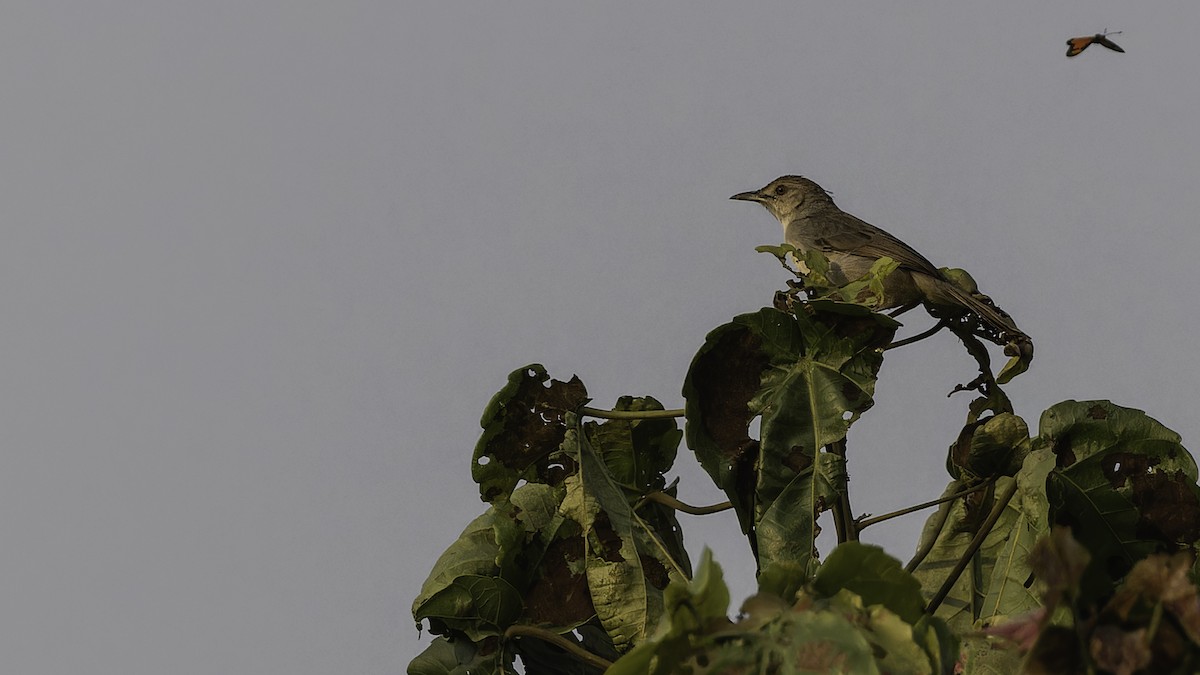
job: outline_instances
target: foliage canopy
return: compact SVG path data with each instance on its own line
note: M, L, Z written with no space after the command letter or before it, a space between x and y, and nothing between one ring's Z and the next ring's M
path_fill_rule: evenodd
M1042 413L1035 436L1013 410L1000 385L1028 368L1033 346L1006 344L1009 362L997 376L970 316L939 322L957 335L981 367L978 376L958 389L975 392L961 430L946 451L947 487L924 525L915 557L905 566L876 547L858 543L858 532L889 518L854 518L846 489L847 431L872 406L876 377L900 324L870 308L881 277L893 269L885 258L867 277L842 288L822 285L822 259L809 255L805 287L778 294L774 306L741 315L708 333L684 380L685 411L666 411L652 396L621 397L610 411L593 409L581 379L555 380L537 363L515 370L487 407L470 469L487 508L438 559L413 604L413 617L438 637L407 669L413 675L511 672L518 656L526 673L889 673L1085 673L1184 673L1200 668L1200 606L1193 567L1200 534L1200 473L1179 436L1142 412L1101 400L1060 402ZM732 620L720 566L706 553L694 572L683 545L676 486L666 481L684 435L701 466L726 494L758 563L759 590ZM822 561L815 551L820 518L831 514L840 544ZM788 247L768 248L783 261Z

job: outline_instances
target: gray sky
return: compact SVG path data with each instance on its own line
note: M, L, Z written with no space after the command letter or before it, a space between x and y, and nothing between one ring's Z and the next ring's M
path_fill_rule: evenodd
M804 173L834 192L841 207L901 237L939 265L964 266L1037 342L1035 367L1006 389L1028 422L1060 399L1106 398L1145 410L1195 443L1200 427L1193 403L1200 365L1195 356L1200 87L1197 2L1039 2L680 3L390 3L386 2L10 2L0 25L0 209L5 235L0 257L3 465L0 476L0 653L13 673L396 673L428 642L413 630L409 605L438 554L482 508L468 470L482 409L509 371L536 360L562 380L577 372L601 407L623 394L652 395L675 408L688 363L710 328L768 303L783 271L753 246L780 242L778 226L763 209L726 199L784 173ZM973 363L950 336L887 354L875 406L849 435L854 508L878 514L938 495L947 480L942 463L970 397L944 394L973 375ZM691 551L711 545L740 598L752 591L752 567L732 515L683 520ZM923 514L867 533L900 559L910 556ZM678 461L682 498L701 504L721 499L686 451ZM1068 61L1064 41L1110 28L1126 55L1095 47ZM928 327L929 318L910 312L907 331Z

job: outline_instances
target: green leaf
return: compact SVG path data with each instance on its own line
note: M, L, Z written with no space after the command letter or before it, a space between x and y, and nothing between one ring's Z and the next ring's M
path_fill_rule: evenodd
M693 638L699 647L689 661L673 672L744 673L823 673L868 674L881 672L876 660L876 647L870 634L870 616L853 597L826 600L795 610L778 598L760 594L749 599L741 612L746 617L737 624L701 639ZM894 672L922 673L928 671L903 669ZM886 658L886 650L878 653Z
M873 647L873 652L881 673L922 673L932 675L933 671L930 655L915 640L913 625L901 618L884 606L878 605L868 609L868 623L861 629Z
M788 254L793 254L797 252L796 248L788 244L781 244L779 245L762 245L754 247L756 252L765 253L772 255L781 260L784 260Z
M612 420L602 423L588 422L585 426L591 443L594 447L601 448L604 461L615 481L641 493L663 489L665 482L663 474L673 466L682 432L674 419ZM623 395L613 409L619 411L650 411L663 410L662 404L652 397L637 398Z
M705 469L731 500L745 532L754 534L760 566L765 573L772 565L803 569L814 568L813 550L818 512L836 500L842 470L837 461L825 457L824 447L844 439L848 426L871 405L876 374L882 361L881 347L890 342L898 323L857 305L821 301L809 303L795 315L769 308L741 316L711 332L692 363L683 391L687 402L687 440ZM749 438L750 422L761 415L760 442Z
M821 297L832 300L851 302L874 308L878 307L885 298L885 279L899 267L899 263L890 257L884 256L874 262L866 275L822 294Z
M429 599L453 584L455 579L465 576L495 575L500 571L496 561L499 550L493 527L496 515L495 510L489 508L487 512L472 521L438 559L413 604L413 616L430 614L422 609ZM435 633L444 632L433 627Z
M520 481L560 484L569 467L564 467L556 453L566 433L565 414L576 410L588 401L586 390L577 376L566 382L551 379L541 364L532 364L510 373L507 385L496 394L489 403L481 420L484 431L475 448L472 466L472 476L479 485L481 498L489 502L506 499Z
M1041 601L1030 582L1033 572L1029 564L1029 555L1038 538L1048 531L1048 502L1046 494L1046 478L1054 468L1055 459L1053 454L1043 449L1029 453L1017 477L1018 492L1007 508L1011 513L1002 518L1007 538L997 552L988 580L982 588L984 595L978 619L992 625L1041 607Z
M565 488L537 483L527 483L514 490L509 501L502 512L505 517L496 517L493 526L499 548L496 559L500 567L500 575L525 593L530 593L530 586L540 574L544 579L547 566L553 566L556 561L547 559L548 552L557 546L563 537L573 533L567 520L560 514L559 507L565 494ZM591 614L585 611L573 620L584 620Z
M410 662L407 671L407 675L478 675L502 672L512 666L512 657L503 650L493 649L485 655L470 642L462 640L452 643L443 637L438 637L419 655Z
M790 612L779 629L779 644L770 646L763 645L765 654L756 655L755 663L765 665L778 658L783 665L781 672L841 673L870 675L881 672L871 643L851 620L835 612ZM804 645L806 649L787 648L792 645ZM895 671L919 673L921 671Z
M923 648L929 659L934 673L949 673L953 671L960 654L960 639L943 620L933 617L924 615L913 627L913 640Z
M730 598L720 566L712 560L711 550L705 548L694 578L690 581L674 577L664 593L665 611L653 637L641 643L611 666L605 675L666 675L680 671L678 666L690 656L693 640L714 626L728 625L727 615Z
M727 620L729 595L717 567L706 550L693 582L673 582L666 592L666 615L654 637L638 646L612 666L608 675L666 675L676 673L774 672L779 673L948 673L957 655L957 641L942 622L919 616L916 626L907 622L882 603L865 607L863 599L847 588L838 589L830 598L816 597L802 589L795 604L761 591L743 604L736 625ZM894 560L885 560L874 551L851 546L840 560L834 560L829 579L858 583L887 602L910 609L916 594L912 579L903 573ZM880 585L869 582L878 575L887 580Z
M961 659L963 667L962 672L968 675L1009 675L1022 672L1022 656L1017 649L976 633L968 633L962 637Z
M966 551L980 524L994 505L995 494L1003 492L1013 478L1002 477L984 494L977 493L945 503L927 521L918 546L919 550L930 549L912 573L921 583L923 596L928 600L942 587L952 569ZM950 592L937 609L935 616L945 620L957 634L970 629L981 613L981 603L988 591L988 584L999 554L1006 545L1020 513L1011 501L966 568L954 583ZM943 494L948 495L962 490L965 485L952 481Z
M628 499L592 446L575 430L571 430L563 443L576 449L580 471L566 480L567 494L562 509L582 526L585 544L584 560L590 595L601 624L612 638L614 647L621 653L645 639L653 630L663 610L662 592L674 572L672 563L650 535L636 523Z
M1006 384L1019 375L1027 371L1030 367L1033 355L1033 343L1026 338L1011 341L1005 345L1004 353L1010 357L995 378L997 384Z
M486 637L499 635L520 616L523 606L521 594L507 582L497 577L476 575L465 575L459 577L421 604L414 615L417 620L427 619L436 620L452 629L461 631L476 643Z
M1160 548L1194 544L1200 536L1200 488L1196 487L1197 467L1190 454L1183 448L1178 435L1138 410L1119 407L1107 401L1067 401L1051 407L1042 415L1038 446L1049 448L1056 454L1057 468L1048 476L1047 489L1053 522L1071 527L1076 538L1094 556L1084 580L1084 595L1103 594L1140 559Z
M1012 475L1020 467L1025 455L1029 451L1030 440L1028 428L1023 419L1011 413L1001 413L967 426L971 431L969 441L966 446L967 453L965 457L955 457L955 464L967 469L970 476Z
M612 481L622 487L628 496L640 495L659 489L674 497L676 489L666 487L664 473L673 466L682 432L674 419L655 419L631 420L611 419L602 423L586 422L584 427L590 445L602 459ZM656 502L648 502L639 508L643 525L650 527L648 533L643 526L636 529L638 537L647 537L646 542L638 543L641 548L656 548L650 537L659 541L669 557L686 574L690 574L690 564L683 544L682 533L675 510ZM662 405L655 398L622 396L613 409L619 411L646 411L663 410Z
M818 570L813 581L814 588L828 598L845 588L861 597L865 606L882 605L911 625L915 623L922 617L924 604L921 594L921 584L917 579L903 569L899 561L885 553L881 547L850 541L838 545Z
M1083 457L1112 448L1128 440L1154 439L1179 443L1182 439L1179 435L1139 410L1118 406L1105 400L1085 401L1068 400L1054 405L1044 412L1039 423L1039 435L1042 441L1053 447L1057 453L1071 453L1063 458L1063 464L1069 464ZM1193 461L1193 474L1189 477L1196 478Z
M461 578L475 576L494 577L521 592L525 607L521 622L535 624L562 633L572 630L595 615L582 566L583 548L577 524L561 515L559 508L565 488L529 483L512 492L511 501L489 509L473 521L438 560L413 605L414 618L429 620L431 633L438 634L459 631L477 638L497 633L497 626L469 604L446 603L462 596L456 584Z

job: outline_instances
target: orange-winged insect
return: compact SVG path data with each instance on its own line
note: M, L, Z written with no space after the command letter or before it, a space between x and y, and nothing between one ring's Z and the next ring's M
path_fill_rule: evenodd
M1109 49L1119 52L1124 53L1122 48L1107 38L1108 35L1117 35L1122 33L1118 31L1110 33L1106 30L1105 32L1085 37L1075 37L1065 41L1069 48L1066 53L1066 57L1073 57L1081 53L1088 47L1093 44L1099 44Z

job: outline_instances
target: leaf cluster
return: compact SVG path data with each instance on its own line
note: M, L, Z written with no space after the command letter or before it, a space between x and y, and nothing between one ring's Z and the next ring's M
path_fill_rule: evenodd
M653 637L640 644L610 668L609 675L741 673L938 673L947 671L955 659L957 641L942 621L922 615L919 584L880 548L851 542L839 546L821 566L811 581L788 600L763 591L745 601L735 622L727 618L729 598L719 567L706 552L692 582L673 582L667 590L666 617Z
M844 455L836 451L852 423L872 405L875 380L882 361L881 347L888 343L899 324L860 306L823 300L806 305L804 311L787 312L769 308L741 316L711 332L694 359L684 385L687 443L716 484L728 495L756 555L761 577L777 582L771 590L785 597L817 568L817 517L844 497L846 469ZM759 421L759 439L751 439L750 428L756 417Z
M1117 624L1096 623L1112 614L1117 590L1139 576L1139 566L1161 566L1162 556L1183 555L1189 562L1200 540L1200 493L1195 462L1174 433L1140 411L1101 401L1064 401L1043 412L1037 437L1022 439L1021 424L1007 416L995 416L952 446L950 455L960 478L950 483L947 493L959 489L981 465L1015 474L998 478L992 489L946 503L927 522L912 567L929 601L937 588L947 591L935 612L961 635L980 628L997 631L967 638L964 654L965 672L1011 672L1036 641L1040 646L1023 658L1030 672L1143 672L1192 672L1158 665L1110 669L1115 657L1101 658L1108 638L1133 639L1113 632L1113 625L1130 626L1128 611ZM946 571L968 551L969 542L982 535L982 542L959 577L950 579ZM990 511L998 516L990 531L981 531L979 524ZM1016 634L1016 650L991 638ZM1145 603L1120 601L1127 610ZM1151 636L1142 634L1143 646L1149 649ZM1192 654L1197 645L1175 650ZM1079 631L1062 625L1079 625Z
M506 386L492 399L482 420L483 432L474 452L473 473L489 509L470 524L438 560L413 605L414 619L428 622L431 632L440 636L423 655L410 664L409 673L500 672L520 656L529 672L598 672L605 659L614 659L652 632L662 613L663 592L672 578L691 574L674 510L640 498L655 489L673 493L662 476L674 460L682 433L673 419L584 421L574 412L588 401L582 381L552 381L542 366L534 364L513 372ZM663 409L653 398L621 397L615 408L622 412ZM600 657L592 662L569 659L572 648Z
M805 283L777 296L775 306L742 315L708 333L683 382L685 431L650 397L621 397L605 422L585 421L589 399L579 377L558 382L537 364L514 371L486 409L470 469L487 508L440 557L413 604L413 616L438 637L408 668L415 675L509 672L518 656L528 673L716 673L896 672L929 673L1184 673L1200 668L1200 607L1192 564L1200 538L1200 473L1178 435L1140 411L1104 401L1064 401L1043 412L1034 436L1000 386L1028 367L1032 346L1008 344L1012 358L997 377L978 332L966 319L944 320L979 365L979 377L955 389L978 393L945 456L950 481L924 526L914 558L904 567L877 548L857 543L859 530L887 518L855 518L847 489L848 430L873 404L876 380L899 323L872 310L893 263L885 259L864 278L840 287L829 286L819 252L805 256ZM684 435L702 467L728 497L757 562L759 590L732 620L720 568L707 554L693 576L666 479ZM815 545L825 513L832 513L840 544L823 561ZM785 264L796 251L771 249Z

